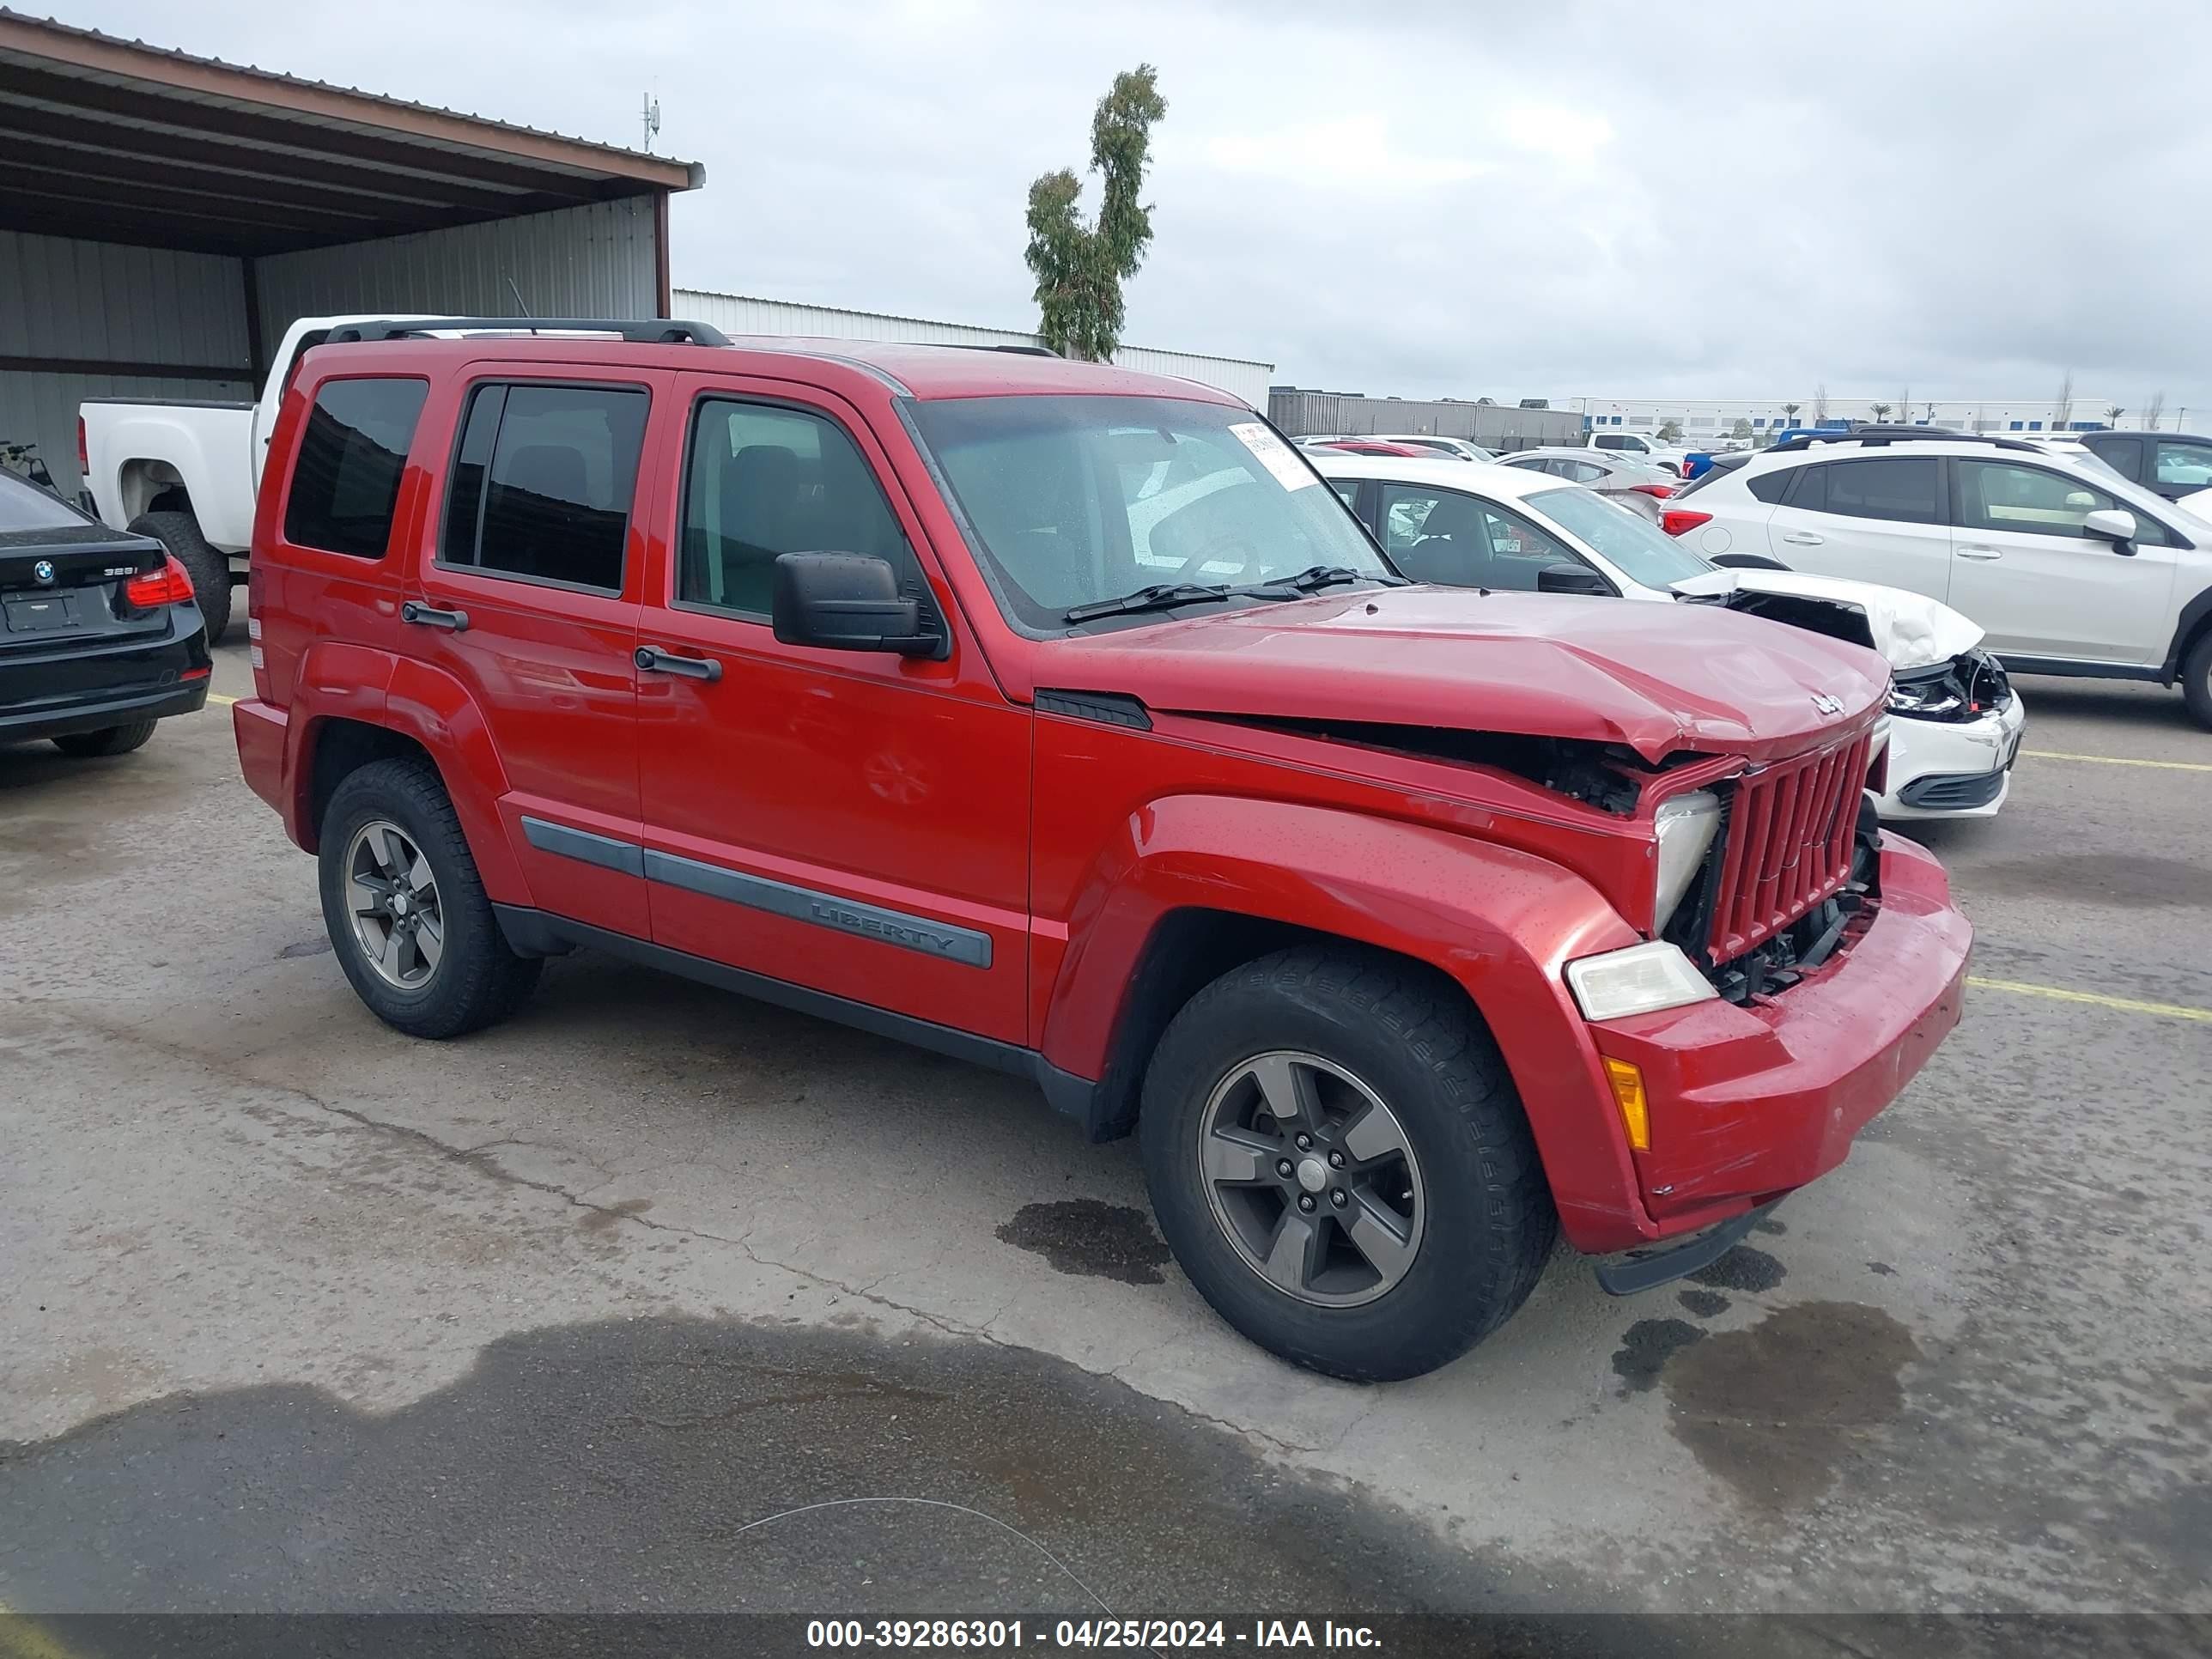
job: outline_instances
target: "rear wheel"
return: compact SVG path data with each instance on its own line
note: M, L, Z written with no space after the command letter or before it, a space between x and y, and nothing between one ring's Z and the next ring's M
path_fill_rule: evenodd
M156 722L151 720L89 732L56 736L52 740L64 754L80 758L116 756L134 750L147 742L154 732Z
M2212 629L2208 629L2198 635L2187 654L2182 669L2182 688L2188 711L2199 724L2212 730Z
M481 1029L511 1014L534 986L543 963L514 953L501 931L455 814L434 768L424 759L396 758L374 763L349 774L334 792L320 831L320 890L327 930L342 968L362 1000L386 1023L417 1037L446 1038Z
M210 646L217 642L228 627L231 606L228 558L206 542L191 512L181 510L162 510L143 514L129 526L130 532L155 538L184 566L191 580L195 599L204 621Z
M1530 1133L1501 1056L1458 988L1418 965L1357 948L1312 946L1279 952L1233 970L1200 992L1168 1027L1147 1073L1139 1125L1149 1189L1164 1233L1191 1281L1231 1325L1294 1364L1353 1381L1416 1376L1455 1358L1502 1322L1527 1298L1557 1240L1557 1220Z

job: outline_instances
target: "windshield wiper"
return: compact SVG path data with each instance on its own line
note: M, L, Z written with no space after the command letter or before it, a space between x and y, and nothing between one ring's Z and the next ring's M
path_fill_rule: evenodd
M1156 584L1116 598L1086 603L1069 608L1063 614L1063 621L1070 624L1112 615L1134 613L1227 597L1232 590L1226 586L1177 582Z
M1346 566L1316 564L1291 576L1273 580L1263 586L1291 588L1302 593L1311 593L1326 586L1340 583L1371 580L1386 585L1407 585L1406 579L1378 572L1364 572Z

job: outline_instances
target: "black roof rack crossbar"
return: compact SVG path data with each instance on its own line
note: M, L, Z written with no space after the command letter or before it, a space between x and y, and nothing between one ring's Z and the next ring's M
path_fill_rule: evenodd
M1872 447L1915 441L1981 442L1996 447L2042 454L2035 444L2003 434L1972 433L1930 428L1892 425L1799 434L1784 440L1759 453L1786 453L1807 450L1818 445L1833 443L1858 443ZM2051 435L2069 437L2075 434L2061 433Z
M690 343L705 346L726 346L731 343L722 331L704 323L660 319L629 319L457 317L398 319L344 324L331 329L325 343L386 342L436 332L584 333L612 334L631 343Z

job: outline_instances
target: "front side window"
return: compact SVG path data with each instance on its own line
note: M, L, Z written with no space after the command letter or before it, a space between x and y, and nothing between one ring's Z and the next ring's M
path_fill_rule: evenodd
M920 567L866 459L843 429L826 416L797 409L720 398L702 400L694 416L685 488L678 598L684 602L719 607L762 619L770 615L775 559L783 552L855 552L890 562L903 592L923 595Z
M1584 562L1553 535L1477 496L1424 486L1387 483L1379 486L1384 547L1401 572L1418 580L1446 585L1528 592L1537 591L1539 573L1548 564Z
M2212 488L2212 446L2192 441L2158 439L2155 461L2157 483L2163 485L2181 485L2191 489Z
M1340 497L1297 453L1243 408L1174 398L1039 395L924 400L908 406L914 425L964 518L1001 604L1019 623L1041 631L1066 628L1067 611L1169 583L1241 586L1279 580L1319 567L1345 568L1380 581L1392 574Z
M2083 522L2091 512L2117 508L2132 513L2137 523L2139 541L2164 545L2164 534L2158 522L2127 503L2080 480L2037 467L1993 461L1963 459L1959 464L1959 522L1965 527L1989 532L2006 532L2076 538L2083 536Z
M472 392L448 494L440 562L511 577L612 592L623 586L629 525L649 397L637 388L519 384L479 386Z
M1884 458L1837 461L1805 469L1799 487L1789 498L1790 507L1856 518L1932 525L1941 522L1938 507L1938 461L1931 458Z
M421 379L374 378L327 380L319 390L297 451L285 513L283 538L291 544L369 559L381 559L386 551L405 460L429 386Z

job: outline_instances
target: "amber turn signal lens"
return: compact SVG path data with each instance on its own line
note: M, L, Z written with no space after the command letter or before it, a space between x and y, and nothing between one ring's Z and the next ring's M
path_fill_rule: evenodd
M1639 1151L1650 1150L1648 1105L1644 1079L1639 1068L1632 1062L1605 1057L1602 1062L1632 1148Z

